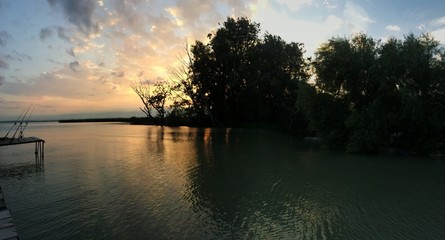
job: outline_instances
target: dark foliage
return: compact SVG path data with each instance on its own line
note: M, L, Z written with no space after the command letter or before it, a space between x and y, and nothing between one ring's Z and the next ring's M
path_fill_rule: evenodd
M305 91L310 93L301 94L306 105L302 106L304 112L314 130L323 137L328 145L343 148L350 152L373 153L392 148L412 153L422 153L443 152L445 115L444 69L445 63L444 52L439 46L428 34L417 37L412 34L407 35L403 41L390 38L385 44L375 40L364 34L359 34L350 39L342 38L334 38L323 44L318 50L313 65L315 72L315 86L307 86Z
M267 33L260 37L260 25L245 18L228 18L216 31L208 35L208 43L197 41L187 49L187 58L180 67L172 71L174 82L168 89L158 86L154 91L145 92L135 87L144 102L143 110L148 116L170 125L183 125L232 127L243 126L268 126L321 138L326 146L361 153L373 153L394 149L410 153L443 153L445 140L445 53L438 43L428 35L415 36L409 33L402 41L392 38L383 43L365 34L358 34L348 38L332 38L319 47L312 62L303 58L303 45L299 43L288 43L279 37ZM174 99L167 111L164 104L168 98ZM150 115L152 110L157 110L157 116Z
M304 124L302 115L297 112L296 105L298 94L299 83L307 80L306 65L303 55L302 44L292 43L287 43L277 36L267 34L262 38L258 37L260 30L259 25L245 18L234 19L229 17L216 32L209 35L209 43L205 44L198 41L191 46L189 72L190 81L182 88L194 90L185 92L192 100L193 108L197 110L199 117L208 116L214 126L238 126L256 122L266 122L293 130L298 124Z

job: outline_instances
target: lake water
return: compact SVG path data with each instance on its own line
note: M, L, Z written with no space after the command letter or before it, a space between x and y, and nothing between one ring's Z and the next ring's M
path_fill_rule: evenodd
M31 123L25 134L46 139L44 169L35 166L33 144L16 146L0 147L0 182L8 206L13 216L21 239L445 239L445 161L437 159L389 156L364 156L320 151L301 144L292 137L281 133L263 130L178 128L104 123L90 124ZM11 124L0 124L2 136Z

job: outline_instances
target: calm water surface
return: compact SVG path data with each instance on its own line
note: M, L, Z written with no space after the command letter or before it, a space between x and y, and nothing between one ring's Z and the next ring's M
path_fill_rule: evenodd
M9 208L14 218L21 239L445 239L445 161L441 160L387 156L361 156L311 150L303 147L292 137L279 133L259 130L178 128L116 124L76 124L32 123L25 134L46 139L44 168L40 170L34 163L34 145L0 147L0 182ZM2 136L8 129L10 124L0 124Z

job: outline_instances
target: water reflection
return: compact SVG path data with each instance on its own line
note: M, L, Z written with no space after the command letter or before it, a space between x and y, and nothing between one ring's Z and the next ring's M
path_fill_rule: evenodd
M17 179L24 179L28 178L32 176L36 173L43 173L44 169L43 165L36 162L35 164L31 163L26 163L16 164L5 166L0 166L0 176L1 180L5 180L10 178Z
M194 147L197 151L197 164L190 168L187 175L189 179L185 198L192 203L195 212L206 212L217 224L213 232L220 238L254 238L264 239L288 236L292 237L313 236L328 237L333 234L332 229L338 215L338 209L334 206L325 201L320 201L312 186L300 181L288 164L298 160L298 154L282 150L289 144L289 139L279 134L263 131L256 133L242 130L234 131L224 129L205 129L201 137L196 138ZM252 139L251 134L256 135Z
M444 162L395 160L391 158L356 156L319 152L300 147L294 138L280 133L258 130L141 126L102 124L69 125L54 125L38 128L35 135L43 137L47 142L44 174L33 172L31 165L12 171L26 174L5 173L0 168L0 174L11 177L1 178L2 186L22 239L271 239L398 239L411 237L415 239L443 239L445 235L442 227L445 223L445 187ZM6 150L0 151L1 165L12 167L11 161L28 161L33 149L19 152Z
M0 175L0 179L4 173L6 177L11 177L15 175L20 176L20 169L23 169L23 173L24 175L28 174L32 172L40 172L44 171L44 156L42 152L43 150L39 144L39 150L37 144L35 144L35 150L32 144L27 144L23 145L4 146L0 147L0 160L1 158L0 167L1 168ZM33 154L32 154L34 149L34 158L32 158Z

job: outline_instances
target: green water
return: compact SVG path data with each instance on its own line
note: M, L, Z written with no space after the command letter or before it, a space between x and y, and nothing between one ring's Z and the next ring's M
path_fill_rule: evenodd
M33 145L0 147L0 182L9 208L14 218L21 239L445 239L445 161L436 159L389 156L364 156L327 152L309 148L289 135L263 130L178 128L117 124L75 124L38 123L28 126L26 136L37 136L46 140L44 169L35 168ZM11 126L0 124L2 132Z

